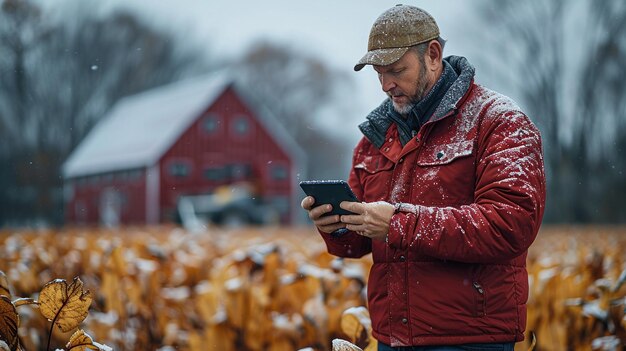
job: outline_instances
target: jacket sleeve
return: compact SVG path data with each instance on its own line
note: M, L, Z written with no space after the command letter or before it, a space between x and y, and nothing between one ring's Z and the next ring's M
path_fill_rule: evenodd
M545 180L540 133L528 118L519 111L509 111L490 118L485 117L479 131L476 150L476 177L473 203L456 207L433 207L417 205L406 211L393 215L390 225L389 242L392 248L416 250L418 255L426 255L440 259L464 262L491 263L506 261L525 253L537 235L543 214L545 199Z
M359 258L372 252L372 243L371 239L357 234L352 231L345 230L342 234L329 234L319 231L326 244L329 253L338 257L355 258ZM363 188L354 169L355 161L357 157L357 153L361 150L365 139L362 139L355 149L353 156L352 165L349 177L348 182L352 190L358 199L363 199Z

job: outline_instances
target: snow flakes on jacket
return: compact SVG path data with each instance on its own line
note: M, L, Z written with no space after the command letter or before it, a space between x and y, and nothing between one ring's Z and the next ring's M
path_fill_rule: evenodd
M511 99L474 83L474 70L464 57L448 57L448 61L459 75L428 122L424 124L417 135L403 147L400 142L395 124L386 122L383 115L373 111L362 129L365 135L355 149L349 183L357 197L367 202L380 201L410 203L392 217L387 243L366 238L350 232L338 238L322 233L330 253L344 257L360 257L371 252L374 260L368 284L368 298L374 336L379 340L393 346L523 341L526 319L526 303L528 296L528 280L525 263L528 248L536 237L543 214L545 198L545 181L540 134L536 127Z

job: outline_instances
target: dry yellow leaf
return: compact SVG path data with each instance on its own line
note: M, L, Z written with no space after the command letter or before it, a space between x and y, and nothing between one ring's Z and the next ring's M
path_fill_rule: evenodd
M8 281L6 276L4 272L2 271L0 271L0 295L3 295L8 297L11 298Z
M93 344L93 339L86 333L81 329L79 329L71 336L69 341L66 345L66 347L69 351L71 349L72 351L99 350L99 348Z
M0 340L4 341L11 350L17 350L19 342L18 333L19 317L15 308L10 299L5 296L0 296Z
M39 298L40 310L43 316L58 326L61 331L68 332L76 327L86 318L92 299L89 291L83 291L83 283L77 276L69 286L66 281L62 279L54 280L48 283L42 288Z
M78 330L71 336L69 341L66 345L68 351L86 351L90 350L109 351L113 351L113 349L105 344L101 344L97 342L93 341L92 337L81 329Z
M367 345L369 337L368 330L371 329L371 324L368 310L362 306L347 309L343 313L340 321L341 329L350 339L350 341L359 345Z
M363 351L362 349L355 345L345 340L341 339L333 339L332 342L332 350L335 351Z
M363 325L359 321L357 317L352 314L346 314L344 313L341 318L341 329L350 339L353 342L360 338L364 330Z
M194 330L193 330L189 332L188 339L188 345L190 350L201 350L205 348L206 347L204 343L203 336L200 331Z

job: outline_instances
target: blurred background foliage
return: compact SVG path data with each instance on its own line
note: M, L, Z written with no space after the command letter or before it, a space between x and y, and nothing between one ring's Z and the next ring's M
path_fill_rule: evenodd
M595 1L534 0L525 2L503 1L486 3L481 9L485 21L494 25L488 41L499 55L490 57L490 61L503 78L515 85L521 103L542 131L549 188L546 220L550 222L586 223L593 222L626 222L626 154L626 82L624 78L626 71L626 3L622 1Z
M62 225L63 192L60 167L73 149L116 101L125 96L183 78L229 67L269 107L308 154L307 178L346 178L353 145L335 131L319 126L320 116L329 117L340 127L344 117L351 113L348 102L335 96L355 89L350 74L335 69L318 55L268 40L256 42L237 58L226 58L215 52L183 43L172 33L147 22L130 11L121 9L102 14L90 10L97 2L76 0L64 15L65 20L53 20L35 0L0 0L0 195L0 226L37 225ZM474 38L477 51L472 53L480 75L482 66L491 79L511 85L516 99L543 132L548 180L548 204L545 221L549 223L626 223L626 155L626 83L624 79L626 56L626 3L620 0L602 1L531 0L523 1L480 1L473 8L479 21L491 24L485 37Z

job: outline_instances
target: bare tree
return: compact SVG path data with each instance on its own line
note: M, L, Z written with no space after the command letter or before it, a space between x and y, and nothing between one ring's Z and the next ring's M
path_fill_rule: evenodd
M4 154L10 152L9 145L19 142L20 132L28 127L27 109L31 98L28 73L26 63L29 54L43 38L46 30L41 26L35 24L40 21L40 9L27 1L6 0L1 3L0 40L0 89L3 93L0 97L0 131L6 144L0 151Z
M532 0L523 2L508 0L484 3L481 8L484 18L492 25L491 36L485 39L493 44L498 54L485 59L498 68L501 78L513 81L530 116L538 123L543 135L548 179L548 204L546 220L562 222L626 221L626 215L616 210L625 206L625 200L610 195L617 188L624 188L624 157L620 157L618 138L624 135L626 107L623 97L626 83L623 79L626 48L626 7L623 1L611 0L600 2L585 0L574 2L559 0L546 1Z
M98 1L77 0L75 4L69 3L65 22L55 22L42 15L42 10L29 0L3 0L0 14L0 125L0 139L4 141L0 153L3 169L0 173L0 225L9 219L38 217L46 221L60 221L62 205L60 165L102 115L121 97L174 80L199 68L206 56L176 44L171 35L157 30L145 24L132 14L118 11L102 16L91 14L90 7L98 6Z
M54 33L33 53L32 76L39 78L32 91L39 103L32 117L44 122L50 115L50 108L54 108L56 123L52 126L45 122L46 126L41 132L47 134L48 141L65 152L74 148L99 117L119 98L178 79L192 68L199 68L197 63L202 56L188 48L178 46L170 35L159 31L143 23L131 13L117 12L102 18L83 12L75 15L76 23L56 27Z
M589 1L588 5L590 22L587 31L590 45L589 55L584 56L583 68L581 74L581 90L579 94L580 108L576 111L580 114L577 119L582 124L578 131L579 135L574 139L580 141L579 145L574 144L573 147L581 157L587 157L589 167L585 170L588 180L589 201L583 202L587 205L586 212L601 220L626 222L626 198L626 178L623 173L626 169L626 156L624 158L626 130L626 82L624 78L626 71L626 3L618 0L598 2Z
M275 114L288 131L303 148L308 156L307 168L308 174L302 177L319 179L328 178L343 178L347 177L352 146L324 130L317 121L325 107L332 105L339 106L339 109L331 109L331 114L339 114L341 102L335 100L338 92L348 90L352 81L348 76L334 70L322 61L306 53L284 46L267 42L259 42L250 49L239 62L235 63L234 68L243 83L253 91ZM334 115L323 117L335 119L339 124L345 116Z

